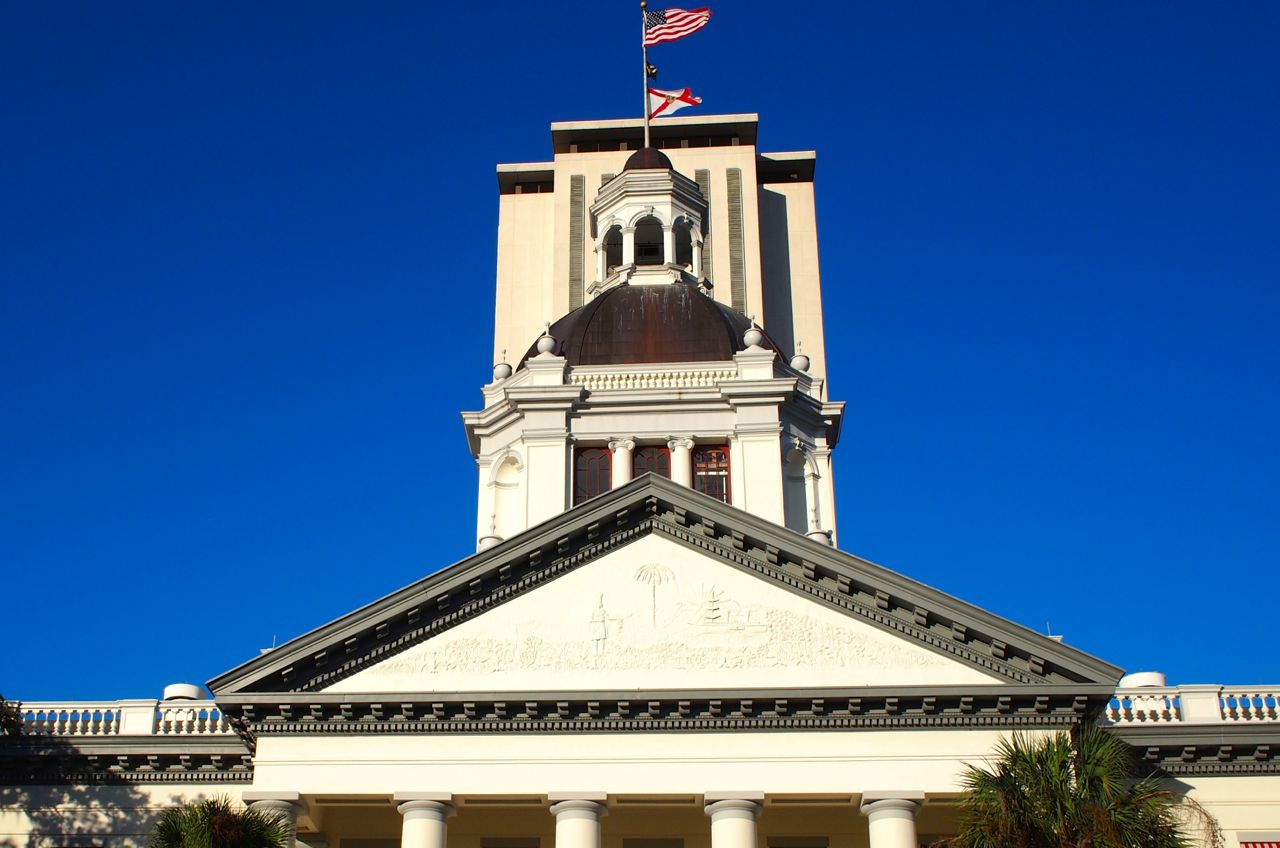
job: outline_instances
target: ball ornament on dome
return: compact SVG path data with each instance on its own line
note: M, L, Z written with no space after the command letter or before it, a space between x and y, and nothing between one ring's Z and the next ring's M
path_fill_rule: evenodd
M800 343L797 341L796 349L796 353L791 360L791 367L798 371L807 372L811 366L811 362L808 356L802 353L800 349Z
M506 360L506 350L502 350L502 360L493 366L493 371L494 383L509 378L513 372L512 366Z
M550 335L550 323L548 322L546 326L546 331L538 339L535 344L536 349L539 355L551 355L555 349L557 343L555 338Z
M747 348L759 347L764 338L763 332L753 324L743 333L743 343Z

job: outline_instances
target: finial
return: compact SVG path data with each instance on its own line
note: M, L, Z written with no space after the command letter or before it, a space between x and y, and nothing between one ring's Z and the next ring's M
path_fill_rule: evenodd
M801 352L801 344L798 340L796 343L796 352L791 361L791 367L802 372L807 372L811 365L810 358Z
M494 365L493 372L494 381L497 382L505 379L511 376L513 370L506 360L506 348L501 350L501 358L499 362Z
M540 355L551 355L556 346L556 339L550 335L550 322L545 322L545 333L536 341L536 349Z
M759 347L764 338L762 331L759 329L753 316L749 316L750 326L743 334L743 343L749 349Z

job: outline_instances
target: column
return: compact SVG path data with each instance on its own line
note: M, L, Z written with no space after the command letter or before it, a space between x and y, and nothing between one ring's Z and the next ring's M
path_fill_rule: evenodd
M446 848L447 838L447 819L456 812L452 804L452 795L448 793L396 793L392 798L398 803L397 810L402 814L402 829L401 848Z
M624 485L632 479L633 463L633 454L636 444L633 439L614 439L609 442L608 446L612 454L612 465L611 488L616 489Z
M671 454L671 480L687 487L692 487L692 464L691 453L694 443L692 439L686 438L673 438L667 443Z
M597 271L596 282L602 282L606 279L607 273L607 250L605 246L606 231L595 244L596 259Z
M623 266L635 265L635 227L622 227L622 262Z
M251 809L266 813L279 815L287 825L288 833L283 848L295 848L297 833L297 818L302 809L299 792L271 792L249 791L242 793L242 799Z
M555 848L600 848L600 819L608 812L603 802L607 799L605 793L551 793L548 797L552 804L550 808L555 817Z
M673 264L675 261L674 227L670 226L663 226L663 264Z
M869 792L863 794L860 811L869 821L869 848L918 848L915 820L915 815L925 797L920 792Z
M761 808L764 793L752 792L734 793L707 793L703 796L706 802L705 811L711 820L711 848L756 848L757 842L756 820Z
M692 262L691 273L695 280L701 280L703 276L702 268L703 256L703 242L701 237L696 232L693 234L692 251Z

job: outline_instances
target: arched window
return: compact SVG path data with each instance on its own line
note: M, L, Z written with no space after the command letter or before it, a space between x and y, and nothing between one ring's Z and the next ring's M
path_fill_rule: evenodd
M692 472L694 489L726 503L730 503L729 467L729 452L726 446L697 446L692 453Z
M664 263L663 250L663 231L661 223L654 217L650 216L641 219L636 225L634 234L635 242L635 261L637 265L660 265Z
M670 479L670 452L666 447L648 446L637 448L633 454L633 478L646 473L652 473Z
M575 458L574 491L574 498L573 502L575 506L591 498L609 491L611 487L611 469L612 459L610 451L604 448L582 448L577 450Z
M674 238L674 263L692 270L693 259L692 231L690 222L686 219L680 219L673 228Z
M604 241L606 273L610 273L622 265L622 232L620 226L615 225L607 231Z

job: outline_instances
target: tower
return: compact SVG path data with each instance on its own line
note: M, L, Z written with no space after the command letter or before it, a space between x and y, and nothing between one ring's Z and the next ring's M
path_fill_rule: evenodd
M653 147L641 148L641 122L628 120L552 124L553 161L498 166L499 216L494 380L483 388L484 407L462 417L478 468L477 540L483 549L645 473L659 474L790 529L834 544L836 525L831 455L839 437L843 403L828 401L814 209L812 152L759 153L755 114L668 119L653 128Z

